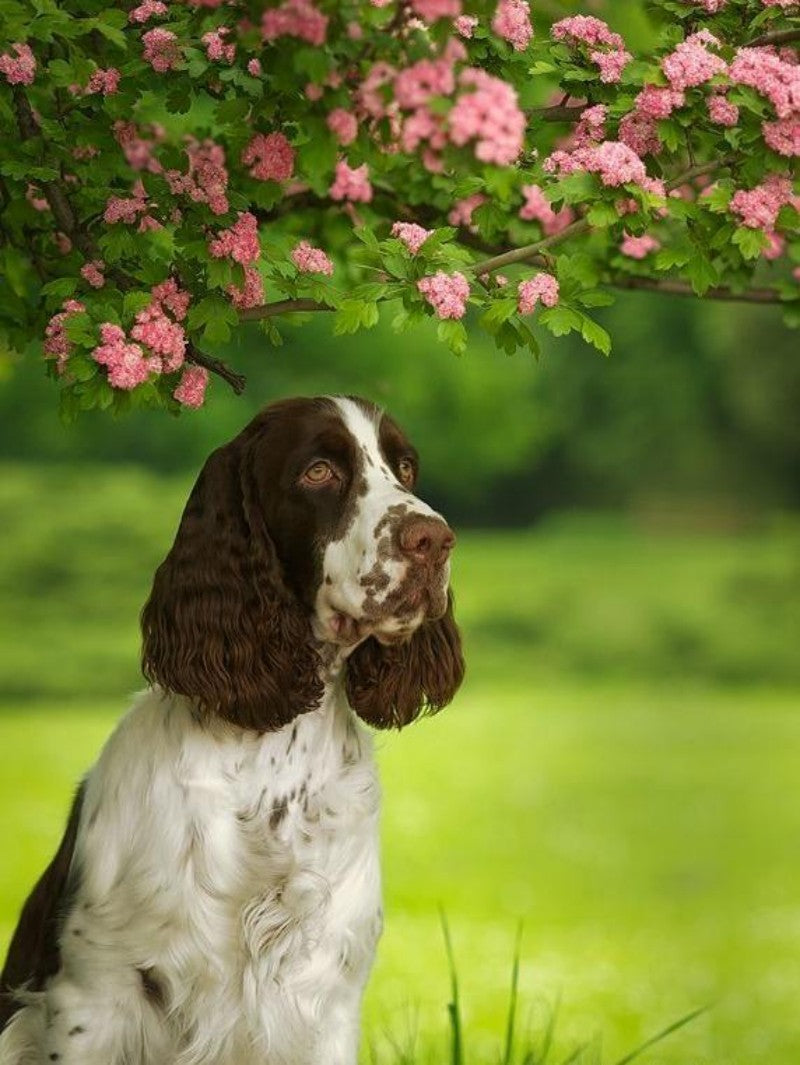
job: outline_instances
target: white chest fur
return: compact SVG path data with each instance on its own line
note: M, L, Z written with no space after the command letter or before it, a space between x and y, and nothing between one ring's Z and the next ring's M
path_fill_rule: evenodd
M379 793L369 737L358 724L335 684L318 708L277 732L260 736L220 723L200 725L183 699L154 692L142 696L111 737L89 778L75 854L76 894L61 935L62 969L45 991L17 1016L0 1045L1 1065L57 1061L87 1065L264 1065L354 1065L357 1053L359 1004L381 926L377 829Z

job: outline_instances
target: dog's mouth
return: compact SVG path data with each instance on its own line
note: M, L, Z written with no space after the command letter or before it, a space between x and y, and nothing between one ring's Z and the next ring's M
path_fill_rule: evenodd
M346 648L353 647L372 635L383 645L393 645L405 642L428 616L432 616L433 598L426 588L418 588L403 597L402 603L388 610L358 616L329 602L319 621L323 639Z

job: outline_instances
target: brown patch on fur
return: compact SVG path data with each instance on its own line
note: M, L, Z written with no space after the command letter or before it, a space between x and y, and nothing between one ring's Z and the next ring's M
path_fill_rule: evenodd
M155 1008L161 1010L166 1009L166 993L155 969L151 967L143 968L137 970L145 997L149 1004Z

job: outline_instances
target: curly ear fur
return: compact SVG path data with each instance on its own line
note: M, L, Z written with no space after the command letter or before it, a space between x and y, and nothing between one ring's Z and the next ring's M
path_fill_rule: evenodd
M435 713L450 702L461 684L465 669L459 631L454 619L452 594L448 593L447 611L441 619L423 623L406 643L384 647L373 636L358 647L347 661L347 692L351 706L362 719L378 728L402 728L422 714Z
M203 712L217 714L239 726L260 731L276 730L318 704L323 691L309 622L294 594L286 586L255 490L253 475L253 441L241 438L210 455L189 497L173 547L156 573L150 597L142 612L143 670L150 681L196 700Z

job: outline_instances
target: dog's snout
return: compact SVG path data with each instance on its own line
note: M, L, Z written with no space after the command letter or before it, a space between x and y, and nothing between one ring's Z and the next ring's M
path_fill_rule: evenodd
M448 525L442 520L438 518L415 516L400 527L399 534L399 546L402 553L413 561L441 565L446 561L455 543L455 535Z

